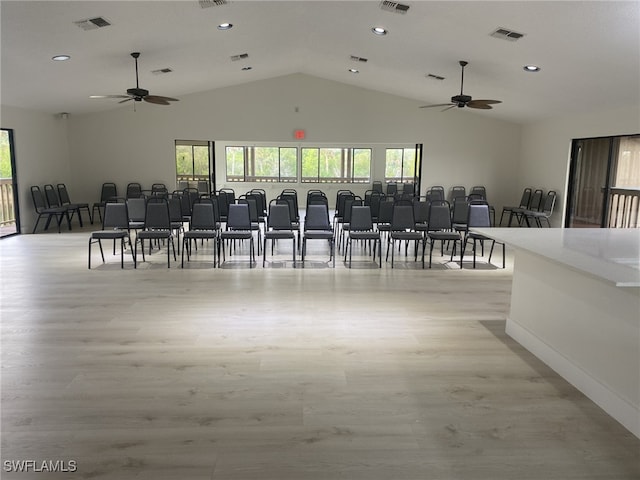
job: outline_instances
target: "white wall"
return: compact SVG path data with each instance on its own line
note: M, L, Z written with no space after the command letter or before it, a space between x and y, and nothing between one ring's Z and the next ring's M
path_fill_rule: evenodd
M306 129L304 145L325 144L424 144L423 190L434 183L445 186L485 184L490 201L496 205L511 203L518 194L513 185L520 146L520 126L466 110L442 112L418 108L418 103L407 99L300 74L296 74L185 96L169 107L138 103L136 113L131 104L103 113L70 117L70 150L74 174L74 190L78 189L83 198L97 200L101 183L114 181L123 192L129 181L138 181L148 189L153 182L164 182L171 188L175 185L174 140L198 140L264 142L293 142L294 129ZM234 185L236 192L243 193L255 184ZM222 172L218 172L218 188L225 186ZM303 192L318 185L306 184L298 188ZM278 184L272 187L279 191L290 185Z
M517 177L520 191L525 187L542 188L546 191L554 189L558 192L558 199L552 220L552 226L563 227L566 201L566 190L571 143L572 139L640 133L640 108L636 105L624 109L620 109L594 114L556 118L524 126L522 130L522 147L517 173Z
M31 185L38 185L42 189L44 184L49 184L65 183L73 196L73 189L71 185L70 163L67 134L67 121L55 115L6 106L2 106L0 121L2 128L14 129L14 147L16 158L16 173L18 181L20 217L22 232L31 232L37 217L34 210L30 190ZM39 228L45 224L41 222Z

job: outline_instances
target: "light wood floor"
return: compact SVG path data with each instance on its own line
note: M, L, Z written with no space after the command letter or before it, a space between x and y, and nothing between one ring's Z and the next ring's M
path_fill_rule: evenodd
M504 333L509 306L512 259L504 270L481 265L477 270L442 267L424 271L401 255L397 268L376 269L367 257L355 256L356 268L327 268L322 244L313 248L307 268L292 268L284 243L276 263L252 269L238 255L221 269L211 269L202 249L188 269L166 268L166 254L157 252L135 271L128 262L124 271L110 252L104 266L95 250L94 269L86 269L88 231L27 235L0 240L2 291L2 479L305 480L507 480L640 479L640 441ZM5 461L28 460L77 461L75 473L9 473Z

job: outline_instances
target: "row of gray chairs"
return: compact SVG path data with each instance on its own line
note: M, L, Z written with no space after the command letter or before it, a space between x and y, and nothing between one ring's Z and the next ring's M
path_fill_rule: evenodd
M93 224L93 218L88 203L76 203L72 202L65 184L60 183L55 187L51 184L47 184L43 186L44 192L37 185L30 188L34 209L38 216L32 232L35 233L41 219L46 218L44 230L48 229L53 219L55 219L58 227L60 233L62 221L66 220L69 230L71 230L71 221L77 214L78 222L81 227L84 225L82 215L83 210L87 213L91 224Z
M514 219L520 227L524 225L529 227L534 225L538 227L542 227L544 221L549 228L550 226L550 218L553 213L557 197L557 192L553 190L548 191L545 196L543 189L538 189L534 190L529 187L525 187L522 193L520 201L518 206L505 206L502 211L499 225L501 226L506 214L508 217L508 227L512 226Z

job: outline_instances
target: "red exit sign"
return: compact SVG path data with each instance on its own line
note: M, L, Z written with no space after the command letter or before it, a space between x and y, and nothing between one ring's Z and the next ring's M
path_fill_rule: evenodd
M294 130L294 138L298 140L306 139L305 138L305 130L301 129L298 129Z

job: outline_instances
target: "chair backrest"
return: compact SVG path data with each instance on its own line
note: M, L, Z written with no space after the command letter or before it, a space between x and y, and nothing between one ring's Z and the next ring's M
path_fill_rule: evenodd
M466 197L466 188L463 186L458 186L460 185L456 186L451 187L451 202L455 202L456 198L461 197Z
M396 194L397 192L397 183L395 182L388 182L387 185L386 189L386 193L388 196L392 196Z
M238 201L239 204L244 204L248 205L249 209L250 221L254 223L258 222L259 218L258 217L257 202L255 196L251 195L244 195L239 198Z
M288 206L290 217L290 221L293 223L297 223L299 220L297 211L295 205L295 198L290 195L281 195L276 200L278 204L285 204Z
M428 223L429 217L429 202L425 200L417 200L413 202L414 214L414 219L416 224L424 224Z
M126 203L117 203L109 202L105 204L105 211L103 219L103 230L112 229L119 229L128 230L129 226L129 221L127 205Z
M31 186L31 193L34 207L37 213L39 213L43 210L47 208L46 200L39 186Z
M159 201L147 202L146 207L146 212L144 226L146 230L171 230L171 223L168 202L160 199Z
M533 211L538 211L541 209L543 198L544 193L542 189L536 189L533 193L532 197L530 202L529 209Z
M234 203L235 203L236 198L234 189L228 188L223 188L218 192L223 192L226 194L227 200L227 204L230 205Z
M415 226L415 222L413 210L413 205L410 203L406 204L402 203L395 203L393 210L393 215L391 223L391 231L399 231L414 230Z
M215 216L214 206L212 202L201 202L199 203L194 203L190 220L190 230L214 230L217 228Z
M126 196L126 198L139 198L143 196L142 192L142 188L140 184L136 182L132 182L127 185Z
M56 189L57 187L58 196L62 205L67 205L71 204L70 198L65 184L61 183L56 185Z
M468 228L475 227L491 227L490 214L490 209L489 205L485 202L477 202L471 201L468 207L467 226Z
M486 193L486 189L485 187L480 185L481 186L473 186L470 191L469 195L482 200L486 200L487 198Z
M547 194L545 198L543 206L541 210L543 212L548 216L552 214L556 200L557 194L555 191L551 190Z
M428 228L431 231L438 231L451 230L452 225L451 222L451 215L450 204L444 200L440 202L432 202L430 205L429 221Z
M251 224L249 206L247 203L230 204L229 207L227 222L227 228L234 230L251 230Z
M288 204L271 203L269 208L268 223L268 228L275 230L292 230L292 227Z
M305 230L314 230L331 231L331 226L329 219L328 208L324 205L311 205L307 207L304 228Z
M369 205L371 208L371 212L372 218L377 219L379 215L380 204L385 197L385 195L379 191L374 190L371 194L369 200Z
M126 200L126 202L128 209L129 220L137 222L144 222L146 214L146 200L143 198L131 198Z
M445 199L444 196L444 191L443 187L440 187L436 186L431 188L426 192L426 196L429 201L441 201Z
M182 209L182 201L181 196L172 196L167 200L168 204L170 219L171 222L182 222L183 218Z
M383 193L382 181L374 181L372 185L372 190L381 193Z
M532 198L532 189L528 187L523 190L519 205L519 208L523 208L527 209L530 207L530 203Z
M347 197L345 201L344 208L344 212L343 221L346 225L350 223L351 219L352 208L355 206L359 206L363 205L363 201L361 197L357 196L353 196L351 197Z
M209 188L209 182L205 180L199 180L197 183L197 189L199 194L208 194L210 193Z
M117 193L117 187L115 183L103 183L101 189L101 193L100 202L106 202L113 198L118 196Z
M182 190L182 200L181 204L182 210L182 215L186 217L190 216L193 205L200 196L200 192L195 188L186 188Z
M338 196L337 201L336 215L339 217L344 217L345 212L345 208L348 200L353 201L355 195L350 191L346 191Z
M379 208L378 221L379 224L390 224L392 220L393 216L394 202L392 198L386 198L385 200L380 202Z
M49 207L60 207L61 205L57 192L51 184L44 185L44 190L47 203Z
M261 189L252 189L248 194L255 196L257 203L258 212L259 216L264 216L267 211L267 203L266 192Z
M344 189L336 191L338 192L336 194L335 211L334 209L336 216L338 211L339 207L340 197L342 195L348 194L352 194L354 193L349 190L345 190Z
M299 207L297 193L294 189L284 189L280 195L280 197L285 198L291 203L292 209L292 213L295 214L295 217L292 217L292 221L298 222L299 218Z
M366 206L354 205L351 210L350 227L350 231L369 231L373 230L373 223L370 206Z
M412 182L402 183L402 191L403 195L408 195L413 196L415 193L415 184Z
M165 184L163 183L153 183L151 189L151 195L165 197L169 194L168 190Z
M228 217L228 208L230 204L230 198L226 191L219 191L217 196L218 202L218 207L221 217Z
M452 223L457 224L465 224L467 221L468 209L469 201L467 197L456 197L453 203L453 208L451 213L452 219Z

